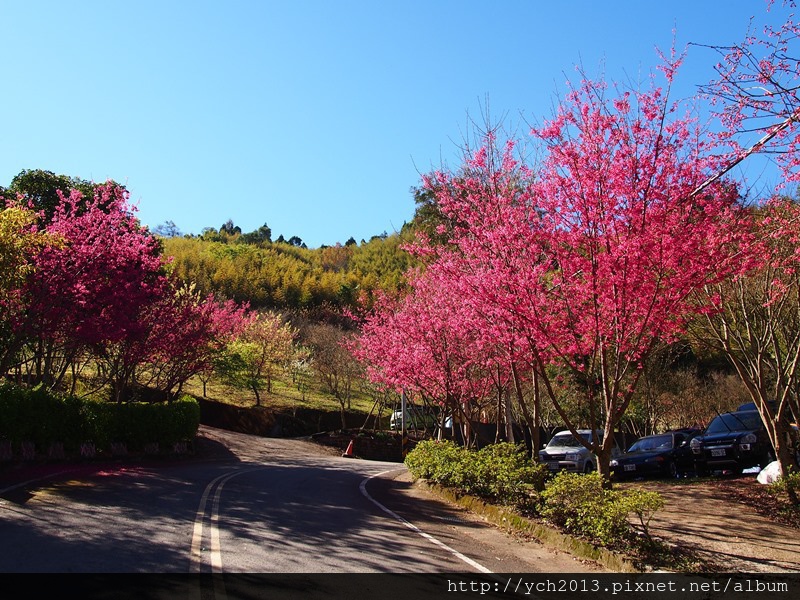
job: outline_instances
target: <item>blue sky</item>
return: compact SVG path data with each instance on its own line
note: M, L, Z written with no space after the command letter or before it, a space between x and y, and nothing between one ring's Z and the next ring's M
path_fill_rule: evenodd
M637 81L657 64L655 47L670 48L674 31L679 49L688 43L729 44L742 40L752 15L759 23L780 21L785 11L766 12L764 0L671 0L667 1L409 0L357 1L265 0L96 0L0 0L0 73L4 83L0 101L0 186L24 169L42 169L95 181L113 179L127 185L142 222L153 227L170 219L186 234L221 225L230 218L247 233L267 222L276 236L299 236L310 248L397 231L414 214L412 190L422 174L445 162L455 167L471 119L480 122L488 105L492 120L527 135L527 123L548 117L566 79L575 79L575 65L581 62L590 75ZM712 77L717 56L710 50L691 47L674 95L687 96Z

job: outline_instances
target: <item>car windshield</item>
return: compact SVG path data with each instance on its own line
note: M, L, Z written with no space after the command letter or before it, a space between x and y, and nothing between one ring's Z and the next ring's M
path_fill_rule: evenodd
M659 450L667 450L672 448L673 439L671 435L662 435L656 436L642 438L637 441L629 448L628 452L649 452Z
M731 431L745 431L759 429L761 425L760 415L756 412L741 412L737 413L728 413L717 416L710 424L705 433L710 434L723 433Z
M582 447L582 443L570 433L568 434L558 434L553 437L547 445L548 448L569 447ZM590 433L581 434L581 436L588 441L590 441Z

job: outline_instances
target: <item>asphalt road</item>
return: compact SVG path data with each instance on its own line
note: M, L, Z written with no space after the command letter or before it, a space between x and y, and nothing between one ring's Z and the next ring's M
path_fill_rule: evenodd
M55 472L19 473L18 481L0 480L0 573L156 573L160 574L309 573L551 573L601 571L596 565L581 563L566 554L551 551L534 542L515 539L457 507L451 506L412 485L404 465L340 457L307 441L263 438L203 427L197 457L185 460L56 468Z

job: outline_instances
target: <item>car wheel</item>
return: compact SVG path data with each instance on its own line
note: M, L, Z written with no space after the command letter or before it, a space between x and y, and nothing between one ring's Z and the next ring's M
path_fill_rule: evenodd
M677 466L676 462L674 460L670 460L667 466L667 471L670 478L675 479L680 478L680 473Z
M592 461L587 461L585 464L584 470L584 474L586 474L590 473L594 471L594 465L590 462Z

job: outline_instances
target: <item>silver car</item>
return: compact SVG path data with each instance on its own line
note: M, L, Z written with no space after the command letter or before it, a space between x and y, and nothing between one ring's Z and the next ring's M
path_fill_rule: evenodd
M539 451L540 462L544 463L553 472L563 470L580 473L588 473L597 470L597 457L586 448L569 430L557 433L551 438L546 447ZM581 429L576 432L586 440L591 442L593 432L589 429ZM597 440L602 441L603 435L602 430L596 430ZM612 451L612 457L621 454L619 448L615 447Z

